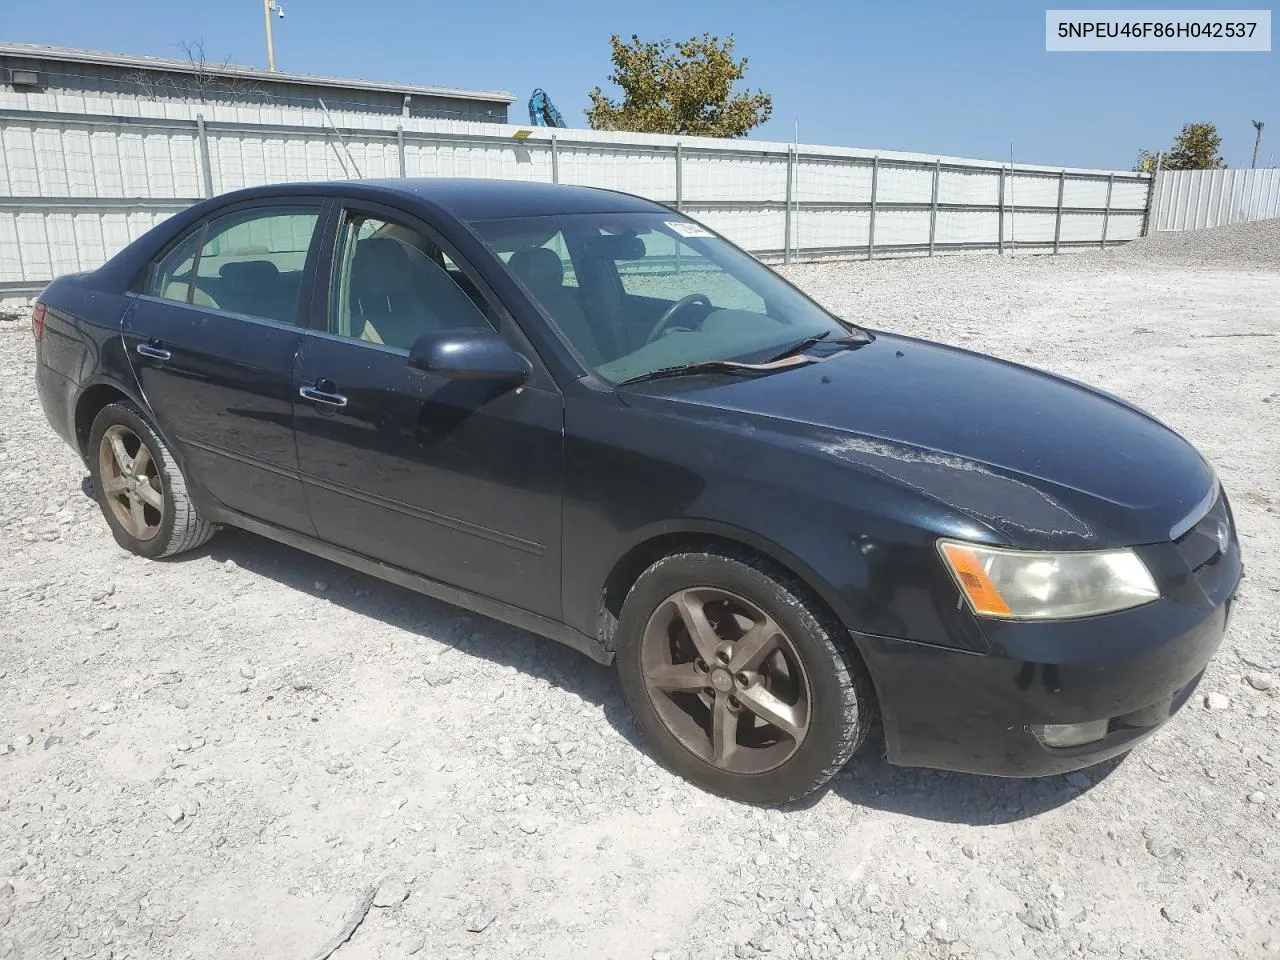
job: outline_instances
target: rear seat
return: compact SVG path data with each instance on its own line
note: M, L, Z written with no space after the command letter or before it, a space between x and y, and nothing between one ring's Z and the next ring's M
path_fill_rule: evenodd
M227 262L219 268L219 277L223 282L219 284L216 298L221 309L290 324L296 321L300 274L281 274L274 263L264 260Z

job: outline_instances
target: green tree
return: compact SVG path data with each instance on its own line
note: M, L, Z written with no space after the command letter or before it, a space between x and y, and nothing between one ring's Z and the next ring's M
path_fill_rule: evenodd
M1168 170L1216 169L1227 167L1219 152L1222 140L1213 123L1189 123L1184 126L1169 149L1163 153L1161 168ZM1155 170L1156 155L1145 149L1141 149L1135 170L1142 171Z
M642 42L635 34L625 43L617 34L611 37L613 72L608 79L623 90L620 103L605 95L598 86L588 93L592 104L585 114L591 129L733 138L745 136L750 130L767 121L772 113L772 97L761 90L734 92L734 84L745 76L748 60L733 58L734 36L728 36L722 43L718 37L706 33L682 42Z

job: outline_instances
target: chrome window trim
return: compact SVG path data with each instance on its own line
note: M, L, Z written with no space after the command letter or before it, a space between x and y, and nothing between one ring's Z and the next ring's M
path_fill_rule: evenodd
M406 358L411 354L409 349L392 346L345 335L332 333L326 330L309 329L303 332L310 337L368 348L378 351Z
M233 320L247 322L301 334L308 332L307 328L296 323L288 323L271 319L215 308L207 307L185 301L172 300L150 294L132 292L125 295L136 299L197 312L211 314Z

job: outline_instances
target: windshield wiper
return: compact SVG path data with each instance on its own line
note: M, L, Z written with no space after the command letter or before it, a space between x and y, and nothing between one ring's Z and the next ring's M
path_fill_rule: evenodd
M851 334L828 340L832 331L828 330L802 339L790 345L762 362L769 363L801 354L812 346L823 342L847 346L863 345L871 341L867 336L858 334Z
M718 359L697 361L659 369L618 381L617 386L672 377L722 372L742 375L777 371L816 362L816 358L801 356L786 356L759 363L751 363Z

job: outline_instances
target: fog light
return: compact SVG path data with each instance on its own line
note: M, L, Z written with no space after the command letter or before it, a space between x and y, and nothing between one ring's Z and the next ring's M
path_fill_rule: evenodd
M1109 721L1105 719L1091 722L1068 724L1044 725L1033 727L1035 733L1046 746L1060 748L1080 746L1101 740L1106 736Z

